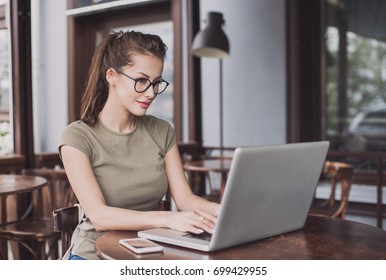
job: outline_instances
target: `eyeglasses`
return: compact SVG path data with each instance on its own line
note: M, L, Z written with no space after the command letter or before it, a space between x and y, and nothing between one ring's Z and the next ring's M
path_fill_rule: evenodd
M133 78L122 72L118 71L117 72L119 73L134 81L134 88L137 93L142 93L148 90L150 86L153 86L153 90L155 95L158 95L165 91L167 87L169 84L168 82L162 79L158 81L152 83L149 79L145 78L136 78L138 79Z

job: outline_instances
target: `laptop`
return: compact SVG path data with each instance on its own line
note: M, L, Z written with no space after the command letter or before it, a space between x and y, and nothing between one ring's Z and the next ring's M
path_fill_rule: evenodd
M317 184L319 180L329 146L329 141L311 142L268 146L240 147L235 150L224 192L216 225L209 241L195 238L190 234L166 228L155 228L137 232L138 236L152 240L202 251L211 252L297 230L303 228L312 202Z

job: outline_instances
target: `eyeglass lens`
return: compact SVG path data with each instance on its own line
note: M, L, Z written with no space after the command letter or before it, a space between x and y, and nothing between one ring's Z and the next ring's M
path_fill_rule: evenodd
M153 89L155 94L159 94L163 92L166 88L168 84L164 81L163 80L153 83L149 80L144 78L139 78L141 79L137 79L135 83L135 90L140 93L144 92L152 85L153 85Z

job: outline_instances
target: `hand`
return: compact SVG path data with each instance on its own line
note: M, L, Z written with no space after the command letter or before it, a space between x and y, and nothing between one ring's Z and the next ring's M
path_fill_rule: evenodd
M185 232L189 232L199 234L205 231L209 233L213 233L214 228L217 218L211 214L208 213L202 210L198 210L194 211L170 212L170 215L168 219L168 224L170 228L180 231Z
M193 212L198 213L196 214L200 215L200 219L202 223L204 223L208 228L209 226L209 230L207 229L203 229L207 232L212 234L214 230L217 220L217 211L210 213L200 209Z
M215 217L217 217L219 213L220 209L220 204L214 202L210 202L204 206L203 211L204 211L210 214Z
M220 209L220 204L212 202L209 202L202 206L203 208L200 209L195 211L197 214L204 218L205 219L201 220L213 230L209 231L205 230L210 233L213 233L214 228L217 221L217 217Z

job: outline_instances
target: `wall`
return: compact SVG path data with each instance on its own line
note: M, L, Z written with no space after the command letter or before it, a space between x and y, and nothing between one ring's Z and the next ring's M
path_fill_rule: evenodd
M241 1L225 0L200 1L200 16L202 20L201 28L205 28L206 15L208 11L222 12L225 20L224 30L230 42L230 57L223 60L224 131L224 146L278 144L286 142L285 108L285 0L245 0ZM202 58L203 130L204 146L219 145L220 132L219 127L219 60L215 58Z

